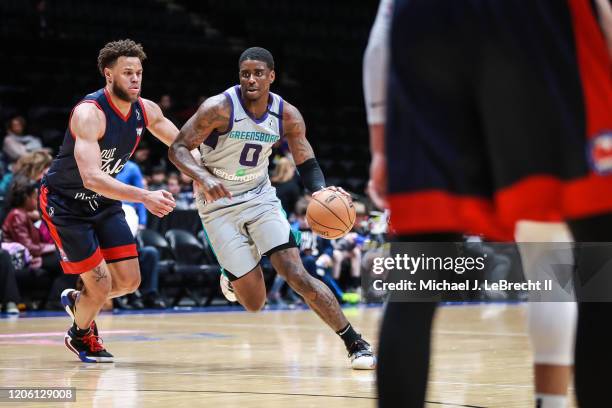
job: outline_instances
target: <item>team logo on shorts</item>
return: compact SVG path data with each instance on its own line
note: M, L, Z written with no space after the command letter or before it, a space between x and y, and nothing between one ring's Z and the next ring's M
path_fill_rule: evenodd
M48 207L48 213L50 217L53 217L54 215L54 207Z
M588 152L587 152L590 165L595 172L603 175L612 173L612 131L608 131L594 137L590 142L588 146Z
M63 250L63 249L60 248L59 251L61 260L64 262L69 262L69 259Z

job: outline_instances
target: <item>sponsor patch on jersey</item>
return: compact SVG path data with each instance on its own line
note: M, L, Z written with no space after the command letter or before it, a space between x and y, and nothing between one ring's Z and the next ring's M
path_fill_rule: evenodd
M218 168L213 168L212 171L214 175L225 180L231 181L246 182L258 179L266 174L262 170L251 174L246 174L246 171L243 169L238 170L235 175L230 174Z
M590 140L587 153L590 165L595 172L602 175L612 174L612 131L607 131L596 136Z

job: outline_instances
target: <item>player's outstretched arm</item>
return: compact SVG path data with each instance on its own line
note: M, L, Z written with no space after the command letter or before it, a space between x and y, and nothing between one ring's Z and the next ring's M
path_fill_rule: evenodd
M170 146L175 140L179 132L178 128L167 118L163 114L161 108L155 103L149 100L141 98L145 108L148 121L147 129L159 140L168 146Z
M225 95L221 94L209 98L200 106L198 110L185 124L181 129L175 141L171 144L168 155L170 160L175 166L194 180L198 188L202 190L207 202L211 202L223 197L231 197L231 194L219 180L208 172L204 167L200 165L192 155L191 151L203 143L210 134L215 130L222 132L229 127L229 120L231 113L231 106Z
M85 188L112 199L143 203L155 216L163 217L173 210L175 204L171 194L165 191L159 191L153 192L127 185L116 180L101 170L102 162L100 148L98 142L105 132L106 121L103 113L92 104L85 103L76 107L70 120L70 128L75 140L74 156Z
M284 136L286 139L300 175L302 181L306 188L315 195L320 191L324 189L329 189L343 193L350 199L350 195L341 188L332 186L326 187L325 179L321 169L315 157L312 147L306 138L306 128L304 120L298 109L285 101L285 105L283 110Z

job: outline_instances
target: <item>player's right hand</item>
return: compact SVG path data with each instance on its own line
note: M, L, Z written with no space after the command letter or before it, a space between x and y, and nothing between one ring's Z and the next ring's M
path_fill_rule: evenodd
M156 216L161 218L167 215L174 210L176 204L172 195L172 194L167 191L163 190L158 190L156 191L148 191L143 202L144 205L147 209L149 211Z
M205 200L208 203L215 201L221 198L226 197L231 198L232 196L231 192L221 183L221 181L213 177L208 177L195 182L194 183L194 190L199 190L204 194Z

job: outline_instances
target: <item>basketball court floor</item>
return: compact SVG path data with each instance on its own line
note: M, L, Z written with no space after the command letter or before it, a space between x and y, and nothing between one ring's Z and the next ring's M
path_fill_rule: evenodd
M267 407L317 407L376 407L375 373L371 371L354 371L350 369L343 343L308 310L271 310L256 314L241 312L238 308L220 309L208 308L195 312L136 314L104 314L97 320L108 350L116 356L116 362L111 364L83 364L63 346L63 335L70 322L67 316L0 318L0 387L18 386L37 387L76 387L77 403L5 403L0 406L63 407ZM427 408L484 407L533 407L529 342L524 327L525 312L523 304L445 306L439 310L435 331L432 373ZM382 307L345 309L349 319L367 338L375 343Z

